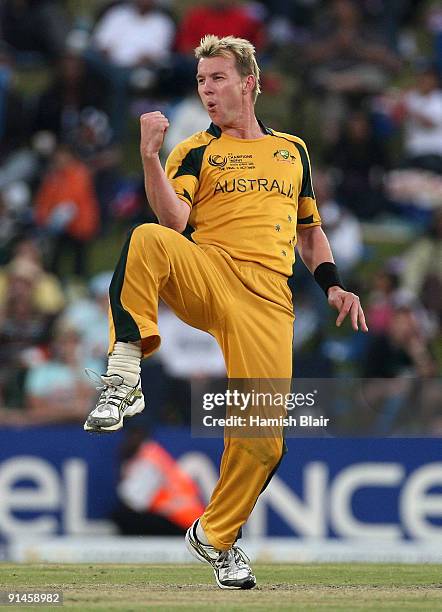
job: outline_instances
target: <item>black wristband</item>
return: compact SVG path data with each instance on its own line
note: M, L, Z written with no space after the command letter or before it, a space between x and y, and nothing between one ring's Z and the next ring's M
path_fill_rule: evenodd
M337 268L335 264L331 262L323 262L317 266L314 272L314 277L319 286L321 287L327 298L328 296L328 289L333 286L338 286L345 290L345 288L340 278Z

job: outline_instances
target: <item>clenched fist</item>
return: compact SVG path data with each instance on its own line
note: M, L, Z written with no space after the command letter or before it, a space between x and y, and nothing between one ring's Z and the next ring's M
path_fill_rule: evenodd
M142 158L147 158L155 156L159 153L164 139L165 133L169 126L169 120L159 111L145 113L140 118L140 129L141 133L140 150Z

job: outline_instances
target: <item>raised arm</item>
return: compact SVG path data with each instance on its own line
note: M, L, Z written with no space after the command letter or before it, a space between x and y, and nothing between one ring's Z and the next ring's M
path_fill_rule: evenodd
M146 194L151 207L157 217L160 224L181 233L186 227L190 212L190 208L186 203L179 199L169 182L159 158L159 152L163 143L165 133L170 125L167 119L160 111L143 114L140 119L141 138L140 149L144 173L144 179Z
M351 325L356 332L359 328L359 323L363 332L368 331L363 310L358 296L344 289L339 278L327 237L320 226L309 227L298 231L297 245L298 251L303 261L325 293L330 305L338 310L339 314L335 323L339 327L346 316L350 313Z

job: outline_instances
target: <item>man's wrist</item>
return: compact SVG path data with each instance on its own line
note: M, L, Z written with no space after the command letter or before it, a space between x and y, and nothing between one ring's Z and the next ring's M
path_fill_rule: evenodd
M345 289L340 285L331 285L327 290L327 296L332 292L335 290L338 290L341 291Z
M324 292L327 298L329 289L333 287L338 287L345 290L345 288L339 275L336 265L332 262L323 262L317 266L314 272L314 277L316 281L321 288Z

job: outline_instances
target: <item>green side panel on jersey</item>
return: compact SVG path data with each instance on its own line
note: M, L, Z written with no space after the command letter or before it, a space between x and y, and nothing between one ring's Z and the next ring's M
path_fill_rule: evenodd
M313 189L311 175L310 166L307 154L304 148L301 144L294 142L294 144L298 150L300 155L303 168L303 178L302 182L301 191L298 197L309 197L315 200L315 195Z
M173 178L177 178L181 176L189 175L194 176L198 179L200 174L203 158L204 152L208 144L206 144L192 149L185 155L176 173Z

